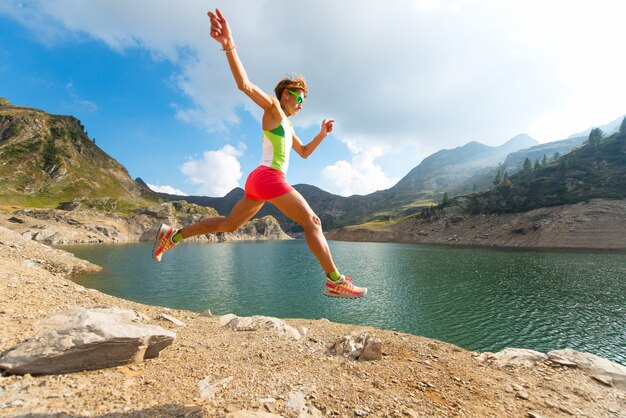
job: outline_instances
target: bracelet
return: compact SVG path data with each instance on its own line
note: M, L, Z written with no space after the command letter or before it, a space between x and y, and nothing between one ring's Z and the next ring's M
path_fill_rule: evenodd
M227 50L223 48L221 50L225 52L230 52L234 50L235 50L236 46L231 47L233 48Z

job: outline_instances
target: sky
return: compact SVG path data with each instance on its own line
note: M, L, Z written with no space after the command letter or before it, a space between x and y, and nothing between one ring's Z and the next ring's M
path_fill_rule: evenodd
M336 119L335 129L306 161L293 152L287 179L292 184L308 183L344 197L389 188L431 153L476 141L495 147L523 132L543 143L561 139L595 126L603 125L626 114L626 57L624 53L626 2L619 0L341 0L232 0L228 1L104 0L1 0L0 5L0 95L12 103L78 117L101 148L157 191L219 197L244 184L247 175L261 160L261 110L236 88L223 51L209 35L208 10L220 8L230 23L237 49L251 81L270 94L284 75L305 75L310 91L302 110L292 120L298 136L306 143L318 133L322 119Z

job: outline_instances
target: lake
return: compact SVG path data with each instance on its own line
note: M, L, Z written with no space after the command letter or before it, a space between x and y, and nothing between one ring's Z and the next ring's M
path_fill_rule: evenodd
M390 329L445 341L469 350L498 351L506 347L529 348L544 352L554 349L569 348L598 355L626 364L626 253L538 251L383 243L330 242L335 261L343 273L352 275L356 284L370 288L368 295L360 300L343 300L322 296L324 274L303 240L206 244L184 244L167 253L159 265L151 260L151 243L66 246L62 248L103 267L105 272L74 278L77 283L112 295L143 303L199 312L209 308L214 315L233 313L240 316L263 315L285 318L326 318L332 321Z

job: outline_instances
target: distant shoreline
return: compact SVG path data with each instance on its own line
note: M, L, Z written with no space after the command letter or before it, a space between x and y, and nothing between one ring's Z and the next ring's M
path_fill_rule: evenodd
M595 199L588 202L537 209L523 213L511 214L471 215L459 214L454 216L446 215L431 221L410 217L394 222L349 226L325 232L328 241L378 242L460 246L480 248L505 248L549 251L554 250L608 251L619 253L626 252L626 200ZM145 215L125 218L114 214L85 211L22 209L13 211L0 210L0 225L8 228L36 241L51 245L70 245L88 243L125 243L151 241L154 235L155 226L161 221ZM228 242L256 240L293 239L282 231L276 220L270 217L253 221L234 234L216 235L194 239L200 242ZM294 233L295 239L303 239L302 233ZM29 211L37 216L30 216Z
M470 215L446 216L430 222L412 217L406 218L396 223L375 228L364 226L351 226L329 231L326 235L328 239L342 241L413 243L443 245L455 245L475 247L506 248L537 250L592 250L622 252L626 252L626 200L596 199L588 202L538 209L523 213L515 214Z

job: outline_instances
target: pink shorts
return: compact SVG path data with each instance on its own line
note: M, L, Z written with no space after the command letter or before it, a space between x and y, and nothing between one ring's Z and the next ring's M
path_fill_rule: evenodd
M245 197L255 200L260 200L267 201L281 196L294 190L287 182L283 172L270 167L261 165L249 174L245 186Z

